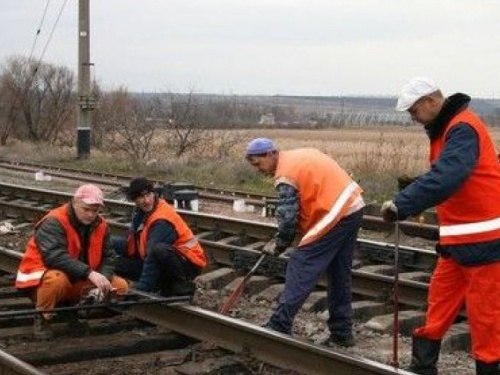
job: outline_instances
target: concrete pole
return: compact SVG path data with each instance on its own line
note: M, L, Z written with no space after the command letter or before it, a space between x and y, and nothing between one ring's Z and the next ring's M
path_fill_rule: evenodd
M95 107L94 99L91 97L90 86L90 33L89 0L79 0L79 19L78 42L78 87L79 109L78 121L77 142L77 157L80 159L87 159L90 155L90 143L91 121L90 113Z

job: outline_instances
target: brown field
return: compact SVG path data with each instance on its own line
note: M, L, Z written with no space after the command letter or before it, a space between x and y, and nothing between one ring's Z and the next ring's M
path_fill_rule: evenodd
M274 139L281 149L287 149L301 147L313 147L319 149L331 156L345 168L353 173L382 173L393 171L413 173L425 169L428 143L425 133L417 127L407 128L395 127L367 128L321 130L310 131L306 130L277 130L249 131L254 136L265 136Z
M132 165L129 157L110 154L92 149L92 157L86 161L76 161L74 148L61 148L13 142L0 150L0 157L15 159L59 164L122 173L145 175L169 181L189 181L194 183L261 191L272 191L272 184L251 170L243 158L243 151L247 142L254 137L268 137L274 139L280 149L288 149L302 147L312 147L317 148L331 156L350 173L363 186L368 201L379 201L392 197L396 189L396 177L404 174L412 176L424 172L428 166L428 139L423 128L418 125L408 127L380 127L320 130L250 129L238 132L239 143L232 148L229 157L223 159L210 157L210 150L197 150L187 157L176 159L166 152L155 154L157 161L153 163ZM500 146L500 129L493 127L492 134L496 144Z

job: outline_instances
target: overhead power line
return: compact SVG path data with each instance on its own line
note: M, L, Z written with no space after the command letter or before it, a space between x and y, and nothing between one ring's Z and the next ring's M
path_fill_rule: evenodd
M39 60L39 64L38 65L40 64L50 43L52 39L54 33L62 14L65 7L68 1L69 0L65 0L59 11L58 15L55 21L51 31L49 35L49 37L43 49Z
M33 55L34 49L35 49L38 38L41 32L42 27L46 16L49 5L51 0L47 0L47 2L39 25L37 29L36 33L32 46L29 56L29 59L31 59Z
M36 75L41 64L43 58L52 39L54 33L68 0L64 0L56 19L54 23L48 39L37 62L36 63L33 70L26 83L23 89L21 87L22 93L16 92L12 108L15 108L19 99L21 107L26 99L26 95L35 79ZM34 41L28 62L29 63L33 57L33 53L35 45L41 30L41 27L43 23L49 6L50 0L48 0L45 8L43 16Z

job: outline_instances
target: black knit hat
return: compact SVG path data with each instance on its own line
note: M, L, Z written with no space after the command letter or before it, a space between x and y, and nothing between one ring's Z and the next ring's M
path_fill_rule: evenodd
M154 191L153 183L145 178L140 177L134 179L131 181L127 190L127 198L132 201L144 194Z

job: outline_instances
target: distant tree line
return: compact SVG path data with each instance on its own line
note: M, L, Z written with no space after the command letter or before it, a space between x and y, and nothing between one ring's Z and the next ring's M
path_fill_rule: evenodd
M298 104L285 105L282 100L243 100L236 96L197 95L192 92L187 94L162 93L156 94L132 94L124 86L106 93L94 81L93 94L98 104L92 115L92 148L123 152L138 161L150 158L162 150L167 150L177 158L189 153L220 157L228 156L235 145L247 140L244 129L257 126L266 127L324 128L350 126L364 126L403 123L391 114L378 114L365 110L347 110L343 102L339 113L302 107ZM0 145L4 145L11 138L36 142L46 142L52 145L60 144L72 146L76 143L77 103L76 80L74 73L66 67L38 61L21 56L12 56L5 61L0 70ZM492 125L500 125L500 109L485 119ZM230 132L219 131L229 129L236 131Z

